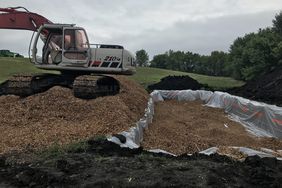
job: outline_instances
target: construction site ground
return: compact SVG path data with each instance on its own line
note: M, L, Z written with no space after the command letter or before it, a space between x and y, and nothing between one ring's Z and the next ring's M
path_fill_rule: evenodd
M266 158L262 159L256 156L247 158L244 162L235 161L225 156L214 155L208 156L196 154L191 156L184 155L177 157L148 153L141 148L132 150L124 148L121 148L117 145L104 140L96 141L90 140L85 151L76 151L55 157L34 162L30 164L10 165L6 165L4 156L0 160L0 186L3 187L98 187L279 187L282 182L282 162L272 158Z
M186 90L184 89L198 90L204 87L203 86L202 84L201 84L196 80L187 75L185 76L168 76L161 79L160 82L148 86L148 88L150 91L157 90Z
M243 162L235 160L242 157L237 153L232 157L222 156L215 154L210 156L200 155L196 153L191 156L186 155L214 146L220 146L222 154L228 154L235 153L221 146L244 146L255 148L264 147L276 150L281 149L282 144L280 140L267 138L259 139L248 134L242 126L229 120L222 110L202 106L199 101L189 102L168 101L157 103L155 109L154 121L146 131L143 145L146 149L157 148L181 155L177 157L161 154L149 153L141 148L130 150L119 146L104 139L93 139L99 135L115 134L128 129L133 126L144 114L149 95L143 88L133 81L121 76L116 78L122 82L120 93L114 96L101 97L93 100L85 100L74 98L69 88L54 87L45 92L22 98L14 96L0 96L0 153L0 187L154 187L255 187L279 187L282 182L282 162L274 158L247 157ZM38 155L36 151L47 150L56 145L61 146L82 140L86 141L83 147L78 147L52 155Z
M73 97L72 89L56 86L45 92L36 94L25 98L10 95L6 96L0 96L0 153L5 153L15 151L25 151L42 149L54 145L63 145L101 135L105 135L117 133L128 129L144 115L144 110L146 107L148 99L148 93L140 86L136 82L129 80L123 76L115 77L120 80L121 86L121 90L119 94L114 96L101 97L94 100L84 100Z
M143 145L145 149L161 149L176 154L200 152L211 147L219 147L222 154L231 155L236 158L242 158L245 156L240 153L227 148L228 146L243 147L247 147L259 150L261 148L268 148L274 150L281 150L282 146L282 140L273 138L257 137L248 133L242 125L229 119L226 113L221 109L204 106L201 101L184 101L169 100L162 102L155 103L155 113L153 122L145 132L144 140L142 145Z
M249 99L263 102L279 106L282 106L282 66L280 66L269 72L263 75L261 75L249 81L244 85L241 87L235 88L228 90L229 93L235 95L244 97Z

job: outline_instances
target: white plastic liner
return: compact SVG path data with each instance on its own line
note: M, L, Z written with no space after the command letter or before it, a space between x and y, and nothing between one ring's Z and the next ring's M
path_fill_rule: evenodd
M143 133L144 131L152 121L154 113L154 105L153 100L154 99L150 98L147 104L147 108L145 109L145 113L143 117L137 122L135 127L131 127L128 131L124 131L120 133L118 133L126 137L126 143L121 143L119 139L113 136L111 136L107 138L108 140L120 145L122 147L127 147L132 149L134 148L138 148L143 140Z
M154 113L154 102L164 101L166 99L173 99L181 101L185 100L186 101L202 100L205 105L210 107L221 108L225 110L225 112L229 114L229 118L240 123L251 133L257 136L262 136L282 138L282 108L276 106L249 100L241 97L231 95L224 92L215 92L200 90L192 91L194 90L177 90L173 91L169 90L156 90L151 93L151 97L148 102L144 117L137 122L135 127L130 128L130 130L119 133L127 138L125 143L121 143L119 139L115 137L108 137L108 140L118 144L122 147L137 148L143 140L143 132L149 125L152 121ZM258 155L262 157L272 157L271 150L264 148L264 151L258 151L243 147L238 147L239 151L243 152L249 156L254 155ZM213 147L201 152L208 155L217 152L218 148ZM157 148L156 150L150 150L153 152L160 152L170 154L170 153Z
M228 148L233 148L238 150L240 152L248 156L253 156L257 155L261 157L261 158L266 157L275 157L275 153L276 154L278 153L274 151L269 149L263 148L261 148L261 151L259 151L252 149L244 147L230 147ZM200 152L199 153L207 155L216 154L219 148L215 147L210 147L212 148L209 148ZM278 160L282 160L282 158L277 158Z
M257 136L264 136L271 137L282 138L282 108L276 106L249 100L241 97L231 95L227 93L221 92L213 92L200 90L194 91L190 90L174 91L154 91L151 95L154 101L154 102L161 101L166 99L187 100L185 101L202 100L206 106L218 108L224 108L225 112L229 114L231 119L240 123L251 133Z

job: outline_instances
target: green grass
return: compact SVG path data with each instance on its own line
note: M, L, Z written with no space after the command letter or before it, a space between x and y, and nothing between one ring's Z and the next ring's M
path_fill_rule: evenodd
M106 136L102 135L97 135L89 139L79 141L75 141L71 143L64 145L62 145L55 143L49 147L38 151L36 153L39 158L46 159L50 158L59 157L67 153L85 152L90 146L88 143L89 140L98 141L103 141L107 139Z
M215 89L225 89L234 87L238 87L243 86L244 82L236 80L232 78L228 77L219 77L202 75L198 74L175 71L163 69L144 67L138 67L137 69L137 73L131 77L145 87L149 85L160 81L160 79L166 76L171 75L188 75L202 84L205 84Z
M38 69L31 63L30 62L28 58L16 58L0 57L0 83L4 81L9 77L15 74L22 73L40 73L49 72L47 71Z
M228 77L218 77L202 75L198 74L188 73L176 71L162 69L145 67L138 67L136 75L130 77L135 80L145 87L149 85L160 81L160 79L166 76L171 75L188 75L196 80L202 84L205 84L214 89L224 89L241 86L245 83ZM26 72L24 73L43 73L48 71L37 69L33 64L29 62L29 59L25 58L12 58L0 57L0 83L6 80L6 79L14 74Z

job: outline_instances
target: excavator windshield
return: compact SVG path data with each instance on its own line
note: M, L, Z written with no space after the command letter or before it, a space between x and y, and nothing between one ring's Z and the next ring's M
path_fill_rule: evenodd
M89 45L87 41L86 35L84 31L85 30L78 30L66 29L64 35L64 46L65 50L84 50L89 48Z
M85 52L89 49L89 45L85 31L82 29L65 29L64 32L64 49L65 53L64 54L65 58L71 59L75 59L84 60L87 58L87 53Z
M36 64L44 64L44 66L49 65L54 66L52 65L69 66L86 66L89 61L90 57L90 47L86 33L83 28L75 27L71 25L53 24L47 24L40 27L39 31L34 40L32 55ZM38 53L37 46L40 50L40 31L44 29L48 32L47 39L43 40L44 46L43 45L42 55Z

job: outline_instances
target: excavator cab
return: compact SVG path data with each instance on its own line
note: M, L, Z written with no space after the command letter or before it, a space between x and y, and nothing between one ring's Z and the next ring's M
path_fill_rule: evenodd
M65 27L63 33L63 39L64 37L63 44L63 53L62 60L65 64L69 64L73 66L87 66L88 63L90 59L90 47L88 39L85 30L81 28L69 27Z
M39 31L34 41L32 52L32 56L35 64L45 66L59 66L86 67L90 59L90 47L89 43L88 38L84 29L79 27L74 27L73 25L57 24L45 24L40 27ZM43 39L44 43L42 50L42 57L38 57L37 51L38 53L37 47L39 40L39 38ZM43 38L41 30L47 31L48 35Z

